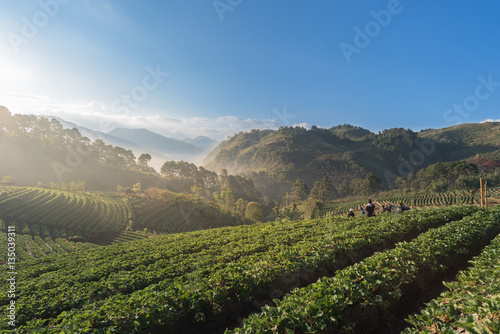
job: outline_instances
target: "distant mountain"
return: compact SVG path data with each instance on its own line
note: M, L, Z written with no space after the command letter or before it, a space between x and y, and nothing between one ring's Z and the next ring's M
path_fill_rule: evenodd
M385 130L376 134L368 130L350 125L341 125L327 129L313 128L309 130L297 127L287 127L276 130L255 130L238 134L224 141L208 154L202 163L206 168L215 171L226 169L230 174L259 172L263 171L276 176L287 182L294 181L298 176L310 185L327 174L338 185L344 181L357 177L363 177L369 172L373 172L381 178L384 183L394 182L395 177L403 176L437 162L456 161L478 156L491 159L500 159L500 122L490 123L466 124L440 129L417 132L399 128Z
M59 121L64 127L69 129L76 128L83 136L87 137L93 141L97 139L103 140L106 144L116 146L122 147L134 151L144 150L144 148L136 143L132 141L114 136L103 132L99 131L92 130L85 127L80 126L74 123L66 121L58 117L50 116L45 116L50 119L53 118Z
M199 148L191 144L181 141L163 136L145 129L113 128L108 134L118 138L131 141L143 147L146 147L165 154L178 154L193 155L199 153Z
M211 149L217 146L219 142L218 141L205 136L199 136L195 138L186 138L182 139L182 141L198 147L201 148L209 148Z
M199 163L209 150L216 146L219 142L204 136L200 136L193 139L187 138L182 140L172 139L150 131L146 129L136 129L116 128L107 133L102 132L89 129L53 116L45 116L48 118L55 118L66 128L77 128L82 135L87 137L93 141L97 139L101 139L107 144L122 147L133 152L137 157L143 153L149 153L152 157L151 164L158 172L163 163L169 160L173 160L177 161L182 160L195 163Z

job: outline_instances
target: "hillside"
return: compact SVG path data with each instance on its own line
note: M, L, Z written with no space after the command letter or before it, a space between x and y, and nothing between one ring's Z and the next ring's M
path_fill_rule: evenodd
M208 169L216 171L227 169L229 173L266 172L272 174L281 173L286 181L292 181L299 177L310 185L325 175L329 176L336 185L355 177L362 177L372 171L386 183L394 181L394 177L386 178L387 172L394 176L404 176L409 172L414 172L436 162L454 161L471 158L477 155L487 158L500 158L500 122L475 124L464 124L446 128L416 132L399 128L389 129L376 134L364 129L348 125L335 126L329 129L321 129L314 127L310 130L302 128L283 127L278 130L255 130L245 133L240 133L219 144L204 160L203 165Z

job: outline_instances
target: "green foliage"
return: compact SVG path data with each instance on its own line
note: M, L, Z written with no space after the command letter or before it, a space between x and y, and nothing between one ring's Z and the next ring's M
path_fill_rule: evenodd
M151 155L147 153L144 153L140 155L138 159L139 164L144 165L142 166L147 166L147 165L151 160L152 159Z
M457 189L457 181L470 177L474 178L478 178L479 172L476 165L462 161L455 162L437 163L430 166L419 171L412 183L415 184L415 187L420 190L425 190L429 189L436 192L443 192L454 189Z
M337 196L337 192L328 176L324 176L321 181L318 181L314 183L314 187L312 189L310 193L310 197L317 200L321 201L325 201L333 198Z
M430 279L422 277L419 273L424 270L430 272L432 276L445 270L450 266L450 259L458 253L468 255L479 245L484 246L488 241L487 234L491 237L500 230L500 210L491 213L479 212L470 217L455 221L421 234L412 241L399 243L393 249L377 253L354 265L337 272L333 278L322 278L307 287L295 289L281 300L275 300L276 306L263 308L261 313L252 315L243 321L243 326L225 333L270 333L274 331L286 333L361 332L363 328L376 329L382 315L397 306L403 298L403 288L419 281L423 290Z
M0 187L0 218L8 222L14 221L24 224L22 234L28 234L32 232L33 226L37 226L35 230L46 227L60 230L64 229L73 231L83 235L116 233L125 227L132 211L123 200L108 196L96 195L79 192L75 193L37 188L21 187Z
M167 233L177 233L218 227L239 225L243 223L240 217L233 213L233 206L226 208L218 206L205 199L195 195L176 194L167 190L156 188L151 188L144 191L143 196L134 196L130 198L129 203L132 209L134 218L131 228L135 230L142 230L146 227L150 232Z
M430 328L437 332L444 333L458 332L462 328L471 333L500 333L500 327L500 234L490 244L484 248L481 254L472 261L473 266L467 270L459 273L456 281L446 283L447 291L441 294L439 298L432 300L420 314L410 316L407 320L413 327L405 329L404 333L419 333L424 332Z
M9 175L18 180L23 180L23 184L48 184L52 182L60 184L59 190L70 190L71 186L76 187L71 182L77 182L76 186L81 191L86 189L97 190L114 190L118 184L132 184L138 182L148 186L153 184L165 186L166 182L161 178L150 171L148 175L140 172L132 151L110 145L99 139L92 142L87 138L81 135L77 129L65 129L60 122L55 119L25 115L5 113L0 128L1 141L3 149L0 153L0 160L2 160L2 173ZM84 182L85 188L81 187L77 180Z
M320 218L321 206L322 208L322 206L320 201L316 201L314 206L312 210L310 211L308 219L316 219Z
M244 217L246 209L247 203L241 198L239 198L235 203L234 210L236 213L242 217Z
M245 214L245 218L249 219L256 222L262 222L263 220L263 214L261 205L257 202L249 202L246 207Z
M24 274L17 287L22 292L16 302L18 333L61 332L168 332L187 322L201 323L213 315L217 316L236 305L245 305L267 291L274 291L276 282L289 282L279 285L284 294L296 286L294 278L312 275L308 280L315 281L314 273L322 273L326 265L336 263L336 259L354 259L363 249L381 247L403 239L407 234L458 219L474 210L463 208L450 210L421 212L396 219L392 217L376 217L370 220L358 218L350 220L342 218L297 222L259 224L155 237L77 252L63 257L42 259L18 264L18 271ZM0 305L5 306L9 301L6 289L0 289ZM385 262L389 271L394 262ZM0 329L8 329L4 321Z
M299 200L302 201L306 199L309 195L310 191L306 183L302 181L298 178L292 186L291 191L291 195L295 197Z
M413 147L414 142L417 138L417 134L410 129L396 128L384 130L373 138L373 145L379 149L384 150L394 151L401 150L402 147Z

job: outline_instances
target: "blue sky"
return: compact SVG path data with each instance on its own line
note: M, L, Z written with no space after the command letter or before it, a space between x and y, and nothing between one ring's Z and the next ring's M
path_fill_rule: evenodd
M0 104L6 105L13 113L52 114L98 130L109 130L101 121L106 120L115 126L144 127L163 134L177 137L205 135L218 139L252 128L275 128L281 125L332 126L349 122L377 132L386 128L401 127L417 130L500 118L500 48L498 43L500 3L492 0L478 2L468 1L393 0L385 1L320 0L312 2L292 0L194 0L162 1L43 0L39 1L0 1Z

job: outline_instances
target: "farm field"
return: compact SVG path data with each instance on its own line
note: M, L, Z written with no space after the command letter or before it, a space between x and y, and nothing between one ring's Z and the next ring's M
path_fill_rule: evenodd
M100 332L105 333L163 332L168 333L217 333L232 328L236 332L261 333L296 328L299 321L307 327L298 330L314 333L317 328L334 328L337 324L328 322L335 318L339 325L349 318L344 312L361 312L366 307L380 315L379 322L408 291L405 287L418 281L426 270L437 273L426 278L437 276L455 261L463 262L479 247L486 245L500 230L500 213L498 209L486 211L471 206L415 211L399 215L380 215L374 218L349 219L342 217L296 222L280 222L223 228L162 236L100 247L58 257L48 257L18 263L18 271L23 272L23 279L19 281L18 333ZM333 311L327 308L333 302L322 303L323 298L341 293L330 283L338 281L347 284L339 299L345 301L345 306L336 303ZM0 302L4 307L8 300L2 292ZM282 305L275 309L272 300Z
M145 238L154 233L164 234L184 232L224 226L239 225L244 223L233 215L221 213L214 207L200 201L196 202L185 196L179 196L161 200L138 196L131 197L81 192L71 192L32 187L0 186L0 218L6 224L16 226L16 230L27 240L21 244L27 246L19 250L19 260L25 260L29 258L39 258L59 251L47 251L58 238L71 240L75 238L81 242L78 248L101 244L105 245ZM41 247L34 247L31 252L28 248L34 241ZM69 251L75 244L69 246L63 241L63 247ZM0 238L5 238L5 229L0 229ZM27 249L28 256L22 249ZM44 240L49 237L52 241Z
M412 241L400 243L392 250L377 253L353 266L337 272L333 278L323 278L304 288L295 290L277 303L275 307L267 307L260 313L249 317L243 322L243 326L227 333L248 333L295 332L316 333L325 331L339 333L368 333L378 329L385 319L390 319L402 305L410 303L409 296L422 294L435 277L462 262L471 254L485 245L500 232L500 212L497 207L494 212L480 212L465 218L428 231L420 235Z
M64 230L51 229L44 227L41 228L37 225L32 225L31 229L23 224L13 225L11 224L7 225L0 219L0 244L6 245L8 241L7 234L7 226L16 226L17 234L16 261L22 261L41 258L46 256L59 255L74 252L99 246L95 244L86 242L75 242L67 238ZM0 264L6 263L7 259L7 250L4 246L0 251ZM26 233L31 232L32 234Z
M465 330L471 333L500 333L500 315L499 311L500 281L500 234L482 252L479 256L475 257L470 268L459 273L456 281L446 283L447 290L440 297L429 302L427 307L419 314L410 316L408 321L414 326L406 329L404 333L410 334L435 331L446 333L455 331L459 332Z
M453 205L468 205L480 203L477 198L478 194L473 195L473 193L468 191L455 191L453 192L443 193L421 194L404 196L391 196L379 198L376 202L377 208L379 208L383 205L390 205L394 206L402 203L407 206L412 206L417 209L428 208L432 207L434 208ZM346 214L351 207L356 213L359 213L359 206L366 206L366 200L364 201L359 201L343 203L326 203L322 211L322 215L327 216L342 215ZM500 192L495 192L491 194L495 202L498 201L496 197Z
M46 189L25 187L0 187L0 219L7 223L24 224L26 234L30 234L31 230L35 225L39 228L44 227L51 229L63 230L66 234L83 236L109 234L116 233L126 228L128 221L132 216L132 211L123 198L119 197L85 193L77 193Z

